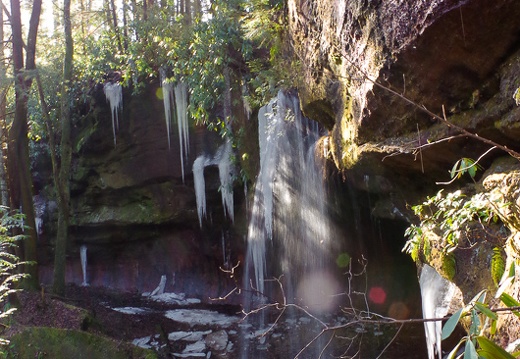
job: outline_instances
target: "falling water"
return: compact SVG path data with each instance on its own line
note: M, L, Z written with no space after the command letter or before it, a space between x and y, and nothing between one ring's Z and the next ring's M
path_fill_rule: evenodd
M315 162L315 143L319 137L319 129L316 123L303 117L299 109L298 99L280 92L277 98L259 110L259 127L260 171L257 178L248 235L249 254L254 270L256 290L263 293L266 270L266 240L270 239L282 241L286 256L280 261L283 273L292 273L292 267L298 267L299 272L320 266L321 258L320 253L327 252L331 234L325 206L326 200L326 192L321 168Z
M331 260L334 232L326 211L327 193L323 175L323 163L316 163L315 144L321 134L318 125L301 114L297 97L280 92L277 97L259 111L259 127L260 171L257 178L248 231L248 263L245 274L251 273L251 278L244 279L244 288L249 288L252 281L254 288L250 288L261 297L265 295L271 298L276 288L266 285L266 280L283 274L284 298L287 302L304 306L316 314L333 311L337 305L334 298L339 291L339 286L328 268L328 263L335 263ZM289 340L288 345L301 348L297 338Z
M107 82L104 86L104 90L105 96L110 105L111 111L112 122L113 132L114 145L116 145L116 133L119 129L118 110L122 109L123 99L122 86L118 83Z
M82 286L88 286L87 277L87 249L86 245L81 245L80 250L80 256L81 264L83 279Z
M232 174L233 168L231 160L232 148L231 141L228 140L221 148L220 158L218 163L220 184L220 190L222 199L222 203L224 210L224 214L234 222L234 204L233 193L232 180L233 182Z

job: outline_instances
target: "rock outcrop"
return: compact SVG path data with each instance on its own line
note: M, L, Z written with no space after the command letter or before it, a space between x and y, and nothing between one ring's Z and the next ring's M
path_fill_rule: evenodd
M483 168L489 168L499 156L516 157L504 173L496 164L485 174L483 183L476 187L478 191L501 196L504 203L509 202L516 208L518 199L516 185L520 144L517 140L519 125L518 89L520 84L520 31L517 20L520 13L520 3L513 0L502 0L491 3L485 0L351 1L334 0L318 1L288 0L289 33L295 55L301 62L301 100L304 113L328 126L331 135L323 143L335 164L357 188L379 196L373 213L377 216L413 221L408 205L420 203L426 195L432 195L440 189L435 183L450 181L450 168L462 157L477 159ZM474 231L466 233L460 247L453 252L457 263L455 272L446 274L441 259L442 248L429 263L458 285L467 297L484 288L496 289L489 270L492 254L506 248L507 264L518 260L516 226L509 225L517 221L517 212L503 213L503 224L511 230L511 236L496 236L475 225ZM518 334L509 330L514 316L508 316L501 328L503 345ZM431 242L440 242L439 238L431 232ZM510 288L512 294L518 295L518 288Z
M519 35L516 19L520 13L520 5L513 0L503 0L491 4L483 0L405 1L305 1L290 0L289 5L289 24L295 52L302 63L301 75L307 84L300 89L304 112L328 125L331 130L331 153L338 167L352 169L363 168L364 174L388 176L403 173L424 173L423 182L442 179L455 161L465 155L478 157L488 146L460 134L455 128L446 126L423 109L428 110L442 118L444 106L447 120L472 132L515 147L514 135L518 126L515 120L518 112L513 96L517 87ZM424 147L419 153L418 147L453 135L452 141Z
M113 140L110 108L103 94L103 87L97 84L92 93L91 111L76 124L73 136L75 149L71 186L71 220L67 281L80 284L82 275L79 263L81 244L87 247L87 282L92 285L99 285L129 290L150 291L154 289L163 275L167 276L167 289L208 297L224 294L235 283L227 281L225 274L217 269L227 260L236 260L242 241L236 239L230 220L224 217L219 189L219 171L215 165L205 168L208 216L200 229L191 166L195 158L202 153L213 154L221 141L218 135L196 126L190 128L189 154L184 163L185 180L182 179L177 127L173 125L171 149L168 145L163 102L157 95L160 89L157 82L152 82L139 94L132 94L130 89L124 89L122 110L119 114L119 129L116 134L117 144ZM52 267L52 254L44 252L42 246L40 265L43 283L50 282ZM237 210L236 222L239 226L245 217L240 214L245 212ZM243 202L239 191L235 205L239 208ZM42 238L44 242L50 238L44 231ZM52 228L46 228L47 232L52 232Z

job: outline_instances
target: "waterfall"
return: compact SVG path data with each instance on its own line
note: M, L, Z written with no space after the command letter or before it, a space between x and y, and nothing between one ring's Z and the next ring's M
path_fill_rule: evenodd
M82 271L83 279L82 286L88 286L87 277L87 249L86 245L81 245L80 250L80 258Z
M447 315L450 309L450 305L452 301L457 295L458 288L451 282L441 276L435 269L425 263L421 270L419 281L421 291L423 315L423 319L442 318ZM438 359L442 358L441 344L442 328L442 321L436 321L434 322L426 322L424 323L428 354L428 359L435 359L436 354Z
M298 290L298 297L303 299L308 307L317 305L305 289L307 275L311 273L328 277L324 268L325 256L329 253L332 234L325 205L326 201L326 190L320 165L315 162L315 144L320 135L318 125L302 116L297 97L279 92L278 96L267 105L261 108L258 115L259 129L260 169L255 187L255 191L248 231L248 256L254 272L254 284L258 292L263 293L265 289L267 246L268 240L278 241L275 245L282 251L277 256L281 270L288 278L288 299L292 300ZM319 301L327 302L327 298L320 298Z
M104 86L104 90L105 96L110 105L111 111L112 123L113 133L114 145L116 145L116 133L119 128L118 111L122 109L123 99L122 86L118 83L107 82Z
M220 158L218 162L220 185L220 189L222 200L222 204L224 211L224 215L231 219L232 222L234 222L234 211L233 188L233 175L232 171L233 169L231 159L232 152L232 148L231 141L227 140L225 144L221 147L221 151Z
M246 263L244 268L243 287L246 294L244 298L244 310L248 312L262 307L268 298L278 298L281 294L285 303L299 305L315 315L334 312L339 309L338 295L341 291L339 283L335 277L338 273L335 262L339 251L336 233L327 209L327 187L323 176L325 163L317 160L316 142L323 134L318 124L304 117L300 111L298 97L280 91L276 98L260 109L258 114L260 166L256 181L248 226ZM295 330L284 343L292 357L307 344L305 336ZM261 336L257 343L245 341L242 345L242 358L262 356L257 345L262 346ZM260 310L258 316L251 318L248 324L253 326L259 334L266 330L264 312ZM319 357L324 349L322 341L318 340L305 350L314 357ZM297 322L302 314L290 309L284 314L286 323ZM273 278L277 278L284 291L277 285ZM312 325L303 331L312 332Z

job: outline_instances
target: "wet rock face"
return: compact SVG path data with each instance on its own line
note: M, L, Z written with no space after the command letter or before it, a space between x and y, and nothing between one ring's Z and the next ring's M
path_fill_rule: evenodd
M452 1L379 1L367 3L363 1L306 1L290 0L288 5L290 30L297 56L303 60L302 75L306 85L301 87L301 99L304 112L325 123L332 129L331 151L337 167L352 169L359 165L366 173L393 177L396 166L400 174L427 170L434 175L445 173L462 154L475 155L481 153L482 145L460 139L437 146L420 163L412 148L430 141L456 134L453 130L437 125L438 121L411 104L373 83L374 80L442 117L442 105L449 120L482 135L514 145L507 134L509 128L516 132L517 123L512 120L516 107L512 98L515 89L505 89L517 74L505 74L507 68L515 67L519 60L515 53L519 46L519 32L516 20L520 14L520 4L513 0L504 0L492 3L482 0ZM385 159L384 163L380 163L385 156L397 152L410 154Z
M119 129L114 143L109 105L105 99L101 84L94 92L91 113L76 124L73 140L75 149L71 184L71 212L70 241L68 245L68 260L67 281L80 284L82 280L79 247L84 244L87 248L87 280L90 285L142 291L151 290L156 287L162 275L167 275L167 287L171 290L178 290L206 297L224 295L234 283L226 281L227 276L218 268L228 261L236 263L242 241L236 239L230 220L225 217L222 209L218 168L214 165L205 169L206 192L208 220L203 222L203 228L199 228L192 170L193 160L202 153L212 153L218 147L220 138L198 127L191 126L189 154L184 162L185 177L183 182L180 162L177 126L173 123L169 149L162 100L156 96L159 86L153 83L147 85L141 94L133 95L130 90L124 89L122 110L119 114ZM42 216L44 222L39 261L43 283L52 282L52 226L56 218ZM236 223L241 224L243 211L237 210ZM238 209L242 203L239 195L235 202Z

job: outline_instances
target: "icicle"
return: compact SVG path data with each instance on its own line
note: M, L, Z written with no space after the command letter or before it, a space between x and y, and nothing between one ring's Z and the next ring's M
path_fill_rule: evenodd
M226 252L225 235L223 231L222 230L221 240L222 254L224 269L227 265L226 254Z
M193 166L194 183L196 196L197 208L200 226L202 227L202 220L206 215L206 199L205 190L204 167L212 165L218 165L220 182L220 188L222 199L222 204L224 211L224 215L227 215L234 223L234 206L232 185L233 175L232 171L231 152L232 148L230 140L228 141L218 149L216 155L211 158L201 155L194 161Z
M232 183L233 179L232 177L231 148L232 150L231 142L228 140L221 148L221 157L218 164L220 181L220 188L222 199L222 203L224 210L224 215L227 215L234 223L234 207Z
M425 263L421 270L419 281L422 299L423 319L441 318L447 315L450 309L450 304L457 293L457 287L451 282L442 277L435 269ZM429 359L435 359L437 352L437 358L442 359L442 353L441 348L442 324L439 320L434 322L425 322L424 325Z
M119 129L118 110L120 109L122 110L123 99L122 86L118 83L107 82L104 86L104 90L105 96L110 105L111 110L112 122L113 131L114 145L116 145L116 133Z
M165 70L161 67L159 70L160 74L161 83L163 98L163 102L165 114L166 127L167 131L168 147L170 150L171 146L171 140L170 135L171 131L170 127L171 121L171 117L172 115L171 110L173 103L173 88L172 84L168 81Z
M80 250L80 258L82 271L83 279L81 286L88 286L87 277L87 249L86 245L81 245Z
M188 156L189 152L189 134L188 115L187 111L188 103L188 89L186 84L179 82L174 89L175 99L175 103L179 136L180 156L181 163L182 179L184 183L184 158Z
M150 297L163 294L165 289L166 283L166 279L167 281L166 275L162 275L160 281L159 285L151 292Z
M201 155L194 161L192 169L194 178L194 183L196 198L197 210L199 222L200 227L202 228L202 218L206 216L206 200L205 189L204 168L206 164L207 160L205 156Z

